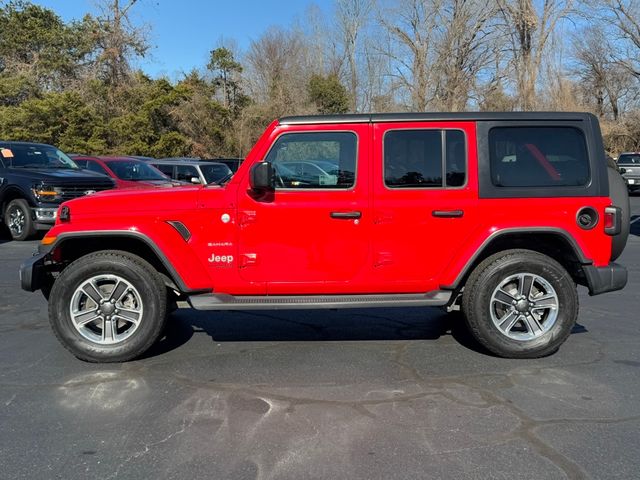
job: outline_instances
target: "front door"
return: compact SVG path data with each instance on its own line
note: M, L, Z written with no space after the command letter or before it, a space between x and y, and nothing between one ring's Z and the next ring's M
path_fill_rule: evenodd
M295 132L285 128L274 134L275 139L264 160L272 163L276 174L276 191L266 195L257 195L249 189L247 178L239 190L238 210L239 244L238 269L243 280L254 282L266 282L268 294L348 293L364 289L369 261L371 220L369 194L369 175L370 159L367 147L371 128L369 124L343 124L338 128L319 125Z

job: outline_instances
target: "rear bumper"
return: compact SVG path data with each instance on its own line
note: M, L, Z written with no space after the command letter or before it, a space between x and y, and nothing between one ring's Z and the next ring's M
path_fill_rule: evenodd
M592 265L583 266L583 270L585 274L590 295L596 295L612 291L620 290L626 286L628 275L626 267L613 262L604 267L596 267Z
M46 272L44 264L44 259L47 254L38 254L29 259L25 260L20 267L19 273L21 288L26 291L33 292L42 288L44 279L46 275Z

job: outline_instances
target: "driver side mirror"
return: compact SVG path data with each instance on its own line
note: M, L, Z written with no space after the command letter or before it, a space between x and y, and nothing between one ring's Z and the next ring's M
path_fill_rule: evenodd
M250 178L249 180L251 189L255 191L261 191L274 190L275 186L275 173L272 164L269 162L260 162L253 165L250 170Z
M197 177L191 177L190 181L191 181L192 184L200 184L201 182L199 178Z
M621 174L622 174L626 173L626 169L621 167L618 168L618 169L620 173Z

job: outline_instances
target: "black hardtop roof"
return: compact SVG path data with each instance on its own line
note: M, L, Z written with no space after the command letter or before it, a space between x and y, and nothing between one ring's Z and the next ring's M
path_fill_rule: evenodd
M424 121L556 121L560 120L569 121L585 121L595 118L592 113L580 112L422 112L406 113L379 113L357 114L327 115L286 116L279 119L279 124L284 125L317 124L342 123L370 123Z

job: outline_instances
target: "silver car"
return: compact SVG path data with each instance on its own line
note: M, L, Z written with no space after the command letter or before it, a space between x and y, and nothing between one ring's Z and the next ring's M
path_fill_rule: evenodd
M617 162L619 170L626 182L630 192L640 189L640 152L626 152L619 155Z

